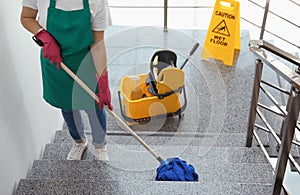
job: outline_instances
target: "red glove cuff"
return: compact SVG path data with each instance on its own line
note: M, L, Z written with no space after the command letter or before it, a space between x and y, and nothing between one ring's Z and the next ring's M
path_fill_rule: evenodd
M103 106L104 104L108 106L111 111L113 108L111 104L111 95L108 83L108 72L106 71L102 76L98 77L97 76L98 84L98 88L99 94L97 94L98 98L99 98L99 102L97 102L99 106L99 109L103 109Z

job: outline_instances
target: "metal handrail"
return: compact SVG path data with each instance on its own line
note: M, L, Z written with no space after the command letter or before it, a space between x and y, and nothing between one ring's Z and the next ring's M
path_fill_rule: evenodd
M165 6L140 6L141 5L135 6L128 6L112 5L108 7L115 8L165 8ZM169 6L166 8L184 8L182 9L189 8L214 8L214 6Z
M275 173L276 168L273 164L270 157L269 157L268 153L259 137L257 133L256 132L255 130L253 133L253 134L257 142L261 149L262 149L263 153L267 159L272 168L274 173ZM282 184L284 190L286 194L291 194L288 191L288 190L285 184L283 182L283 186Z
M257 124L255 124L255 126L256 128L266 132L269 133L271 133L268 129ZM293 139L292 143L297 146L300 146L300 143L294 140ZM279 136L279 134L276 135Z
M300 7L300 4L292 0L288 0L291 2Z
M262 104L259 104L259 106L264 108L264 109L268 110L273 113L283 117L286 117L287 115L287 111L286 111L282 109L280 104L279 103L271 94L266 88L261 85L260 84L260 88L266 95L277 108L280 112L281 113L276 112L276 111ZM268 86L272 86L273 89L277 90L282 93L284 93L286 92L279 89L281 88L276 88L271 85ZM300 123L300 121L297 121L297 123L296 127L299 131L300 130L300 126L298 126ZM268 82L263 81L266 83ZM291 95L290 93L287 94Z
M261 40L250 43L250 48L256 55L258 57L256 75L259 75L255 80L254 85L258 85L254 90L253 95L249 121L247 140L246 146L251 146L253 136L257 139L261 147L262 145L253 127L259 127L255 124L255 117L257 110L257 106L263 107L258 101L258 93L260 87L259 83L263 82L261 78L262 70L263 62L276 71L278 75L290 82L293 90L285 93L290 95L290 100L293 104L293 106L289 106L288 111L297 111L299 115L299 105L298 105L300 86L300 78L298 73L300 73L300 59L291 55L287 52L283 51L264 41L263 40L264 34L268 33L277 38L291 45L300 49L300 46L286 39L267 29L266 28L267 18L269 13L282 20L300 29L300 26L293 22L284 18L281 15L269 10L270 0L266 0L266 5L263 7L251 0L247 0L250 2L264 10L262 25L255 24L245 17L241 17L241 19L256 27L261 29L260 36ZM293 117L296 117L290 112L282 112L281 116L285 116L288 122L285 122L281 130L280 136L282 139L280 140L278 135L271 129L269 125L264 130L272 134L275 139L281 146L279 156L275 170L275 177L273 185L273 194L279 194L281 187L286 188L283 182L283 177L285 173L286 165L288 158L300 173L300 167L290 153L290 148L292 144L300 144L292 139L291 134L293 135L298 123ZM164 6L109 6L115 8L164 8L164 31L167 31L168 27L167 23L168 19L167 13L169 8L213 8L213 6L169 6L167 0L164 0ZM266 50L290 62L298 67L297 71L293 70L288 70L280 63L275 60L273 62L269 57L265 59L266 54L262 49ZM292 127L287 123L292 121L296 127ZM292 0L289 1L300 7L298 3ZM263 117L262 113L257 115ZM288 129L291 131L284 131ZM267 152L263 150L265 154Z
M266 11L281 19L299 28L300 28L300 26L296 24L289 20L288 20L285 18L274 12L269 10L269 7L270 1L266 3L268 3L268 8L266 5L265 7L260 5L257 3L251 0L247 0L250 2L258 7L259 7L266 10L266 9L269 11ZM300 7L300 5L290 0L290 1L294 3L298 6Z
M275 59L272 55L268 55L268 59L264 58L267 54L263 49L262 51L263 46L265 48L268 46L272 46L268 42L261 40L251 40L249 43L250 51L254 52L254 54L271 68L274 70L282 77L290 83L294 85L296 88L300 90L300 81L292 79L298 77L299 75L296 71L286 67L286 66L281 63ZM292 63L294 63L294 61L298 68L298 64L299 58L296 57L285 52L280 54L283 50L281 50L278 48L272 45L273 46L272 47L266 49L271 52L275 52L275 54L277 54L282 55L279 57L284 57L285 60L285 58Z
M300 49L300 46L288 40L283 38L275 33L268 30L266 30L266 25L268 13L270 13L279 18L282 20L283 20L296 27L300 28L300 26L295 23L291 21L286 19L278 14L274 12L269 10L270 0L266 0L266 4L265 7L262 6L251 0L247 0L250 2L260 8L264 9L264 14L262 24L261 26L255 25L256 27L261 28L260 36L259 39L263 39L264 37L264 33L266 32L279 39L286 42L287 43L296 47ZM289 0L295 4L295 5L300 7L300 5L297 3L291 0Z
M290 95L290 92L282 88L272 84L263 80L261 80L261 83L273 88L278 91L279 91L284 94L289 95Z
M266 5L264 6L259 5L259 4L252 0L248 0L248 2L249 2L258 7L259 7L264 10L264 14L262 24L260 25L250 21L250 20L246 18L241 16L241 19L254 26L261 29L260 35L259 39L263 39L264 37L265 32L295 47L300 49L300 45L295 44L294 42L290 41L275 33L267 29L266 30L267 17L269 13L272 14L278 18L285 21L294 26L300 28L300 26L293 22L270 10L269 11L270 0L266 0ZM167 31L168 27L168 9L188 8L195 9L201 8L199 9L207 8L212 9L215 7L213 6L206 5L182 6L170 6L168 2L168 0L164 0L164 5L152 6L144 6L136 5L138 6L114 5L109 6L112 8L142 8L151 8L149 9L155 8L159 8L164 9L164 19L163 17L164 23L164 31ZM292 0L288 0L291 2L296 5L300 7L300 4Z
M263 22L261 27L261 31L259 39L263 39L264 34L265 30L266 22L269 10L269 8L270 0L266 0L266 5L264 9L265 11L264 10Z
M246 146L251 148L253 135L256 139L257 135L254 128L258 128L271 134L280 146L272 188L273 188L273 194L280 194L282 186L286 191L283 181L288 160L292 163L298 172L300 173L300 167L293 157L290 152L293 143L298 146L300 145L297 141L293 140L294 136L295 130L299 130L298 124L299 124L298 118L300 109L300 76L299 71L300 63L300 59L286 52L263 40L256 40L254 41L250 41L249 45L250 49L257 57L256 66L256 70L253 88L253 92L250 111ZM262 81L262 76L263 64L265 64L275 71L279 75L291 84L291 89L289 93L285 92L285 90L270 84L269 86L280 89L279 91L289 95L289 99L287 105L287 110L282 110L277 100L261 85ZM284 117L283 123L281 127L280 134L276 133L262 113L258 108L258 106L262 108ZM260 89L261 89L278 109L281 112L279 113L258 102ZM296 71L279 61L274 55L286 60L297 67ZM258 115L266 128L260 126L256 124L256 115ZM264 85L268 82L264 81Z
M276 55L290 62L295 65L300 66L300 59L297 57L271 44L266 41L262 40L258 40L256 43L256 45L260 48L266 49L266 50L271 52Z

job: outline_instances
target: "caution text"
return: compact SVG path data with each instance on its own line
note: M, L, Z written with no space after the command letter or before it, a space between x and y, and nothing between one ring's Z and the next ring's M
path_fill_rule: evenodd
M215 15L223 17L229 19L233 19L234 21L235 17L235 16L231 14L224 12L217 11L216 10Z

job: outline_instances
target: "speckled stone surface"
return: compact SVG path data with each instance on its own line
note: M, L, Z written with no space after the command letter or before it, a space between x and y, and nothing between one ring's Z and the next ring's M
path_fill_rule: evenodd
M182 136L179 134L161 134L157 135L155 131L149 134L145 133L137 133L147 144L152 145L160 145L164 144L173 145L186 145L209 146L222 146L241 147L245 146L245 142L246 134L242 133L213 133L203 134L199 133L195 134L191 134L188 136ZM107 141L110 142L123 145L140 144L136 139L129 134L113 135L107 135ZM54 143L73 143L72 139L67 131L57 131L54 139ZM90 141L91 137L88 133L87 136Z
M98 161L88 161L84 160L80 161L54 160L35 160L33 164L29 178L62 179L67 179L80 177L86 179L96 179L117 181L118 180L133 180L154 181L156 174L155 170L158 166L156 166L151 169L143 170L144 164L140 163L131 163L120 161L118 162L121 167L114 163ZM272 172L269 164L261 163L221 163L217 162L207 163L198 161L200 162L193 162L192 164L199 175L200 181L209 182L258 183L270 184L272 181Z
M118 99L118 93L122 76L129 75L147 73L150 71L149 66L150 58L157 49L166 48L173 50L178 56L178 65L182 64L188 53L196 42L200 42L200 46L184 69L186 79L185 84L187 92L187 107L184 118L179 122L177 117L171 117L174 118L164 123L154 121L151 125L132 127L136 130L165 131L176 131L180 130L189 131L193 129L202 133L214 133L218 132L231 133L241 133L246 131L250 105L255 61L254 57L248 48L249 34L247 30L241 30L241 49L237 57L236 63L231 67L223 65L220 61L205 61L200 58L202 47L206 34L206 30L201 30L183 31L170 29L168 33L164 33L161 28L151 27L139 27L135 28L119 27L114 27L119 30L112 29L107 32L106 44L107 48L109 67L110 81L113 103L116 113L121 117ZM121 130L112 118L108 117L108 130ZM86 129L90 129L86 118Z
M270 194L273 173L259 149L255 145L251 148L245 148L246 134L247 129L255 65L255 58L248 48L249 34L247 30L241 30L241 49L236 58L235 64L231 67L223 65L221 61L213 60L206 61L200 58L202 47L206 34L206 30L174 30L170 29L168 33L164 33L162 28L150 27L139 27L135 28L114 26L106 31L106 44L107 48L109 77L114 111L121 116L118 94L122 77L126 75L133 75L149 72L149 61L156 49L167 48L175 51L178 58L178 65L182 64L195 42L199 42L200 46L184 69L185 75L185 85L187 93L187 106L183 118L171 117L161 120L152 120L148 123L131 125L132 129L138 133L141 137L147 143L164 158L178 156L194 166L199 175L200 182L155 182L155 169L160 165L134 138L123 130L109 114L107 118L107 144L110 160L102 162L93 160L93 152L91 148L85 153L82 161L70 161L64 160L73 143L68 131L62 130L56 132L53 143L45 145L43 159L34 161L28 179L21 180L18 186L17 194L148 194L256 194ZM83 112L83 116L87 137L91 140L90 127L86 114Z
M232 147L215 147L207 148L209 147L189 146L153 146L152 148L161 156L164 158L173 157L177 156L192 163L198 161L210 163L213 162L236 163L268 163L264 156L260 148ZM135 163L140 163L145 165L147 161L152 166L156 166L157 162L154 157L140 145L125 145L113 144L107 143L107 150L109 157L109 161L121 161ZM71 150L72 144L47 144L44 151L42 159L57 160L65 160L69 151ZM83 160L93 160L94 158L93 150L92 146L89 146L83 157Z
M94 179L80 179L65 180L61 179L57 180L45 179L29 179L27 180L21 180L16 195L21 195L30 194L37 195L60 194L69 194L76 195L89 194L94 195L105 194L113 195L117 194L134 195L146 194L144 195L162 194L166 195L171 194L187 194L194 195L198 194L219 195L230 195L234 194L253 195L253 194L260 195L271 194L271 184L256 184L234 183L226 182L222 183L210 182L176 182L134 181L123 180L115 181L105 181Z

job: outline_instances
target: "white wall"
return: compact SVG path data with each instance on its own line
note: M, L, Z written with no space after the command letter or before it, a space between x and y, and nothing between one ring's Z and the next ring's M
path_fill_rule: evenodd
M50 142L54 134L55 130L62 128L63 120L58 109L55 109L45 103L42 97L42 92L39 59L39 49L31 39L31 35L21 26L19 18L21 9L21 0L0 0L0 7L0 94L0 130L1 134L0 139L0 194L12 194L15 186L20 179L26 177L34 159L40 158L41 152L45 143Z

